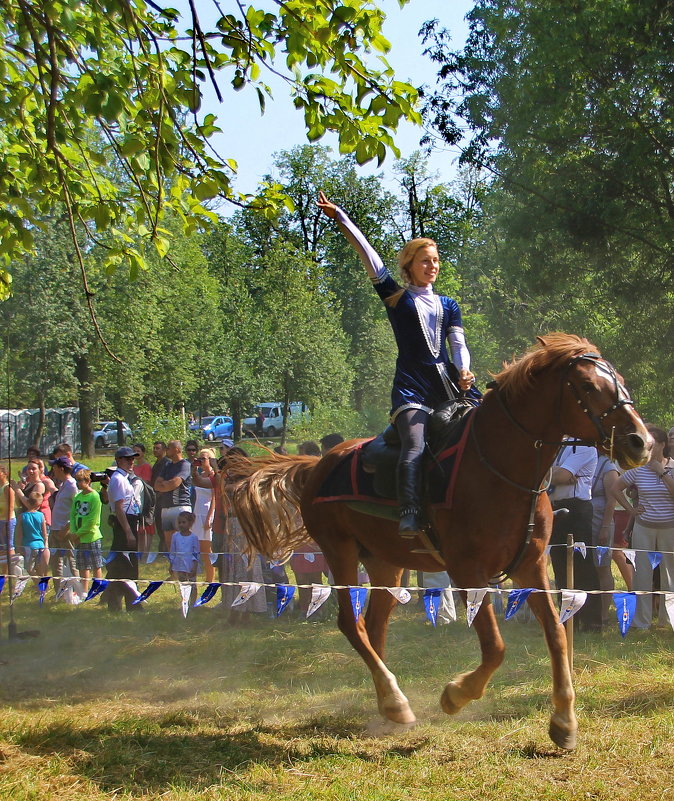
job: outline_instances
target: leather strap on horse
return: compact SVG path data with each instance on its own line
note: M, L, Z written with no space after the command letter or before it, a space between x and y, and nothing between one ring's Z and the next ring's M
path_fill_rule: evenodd
M516 570L523 558L524 554L532 539L535 527L535 511L539 496L548 490L549 482L532 489L510 479L489 463L480 448L475 431L475 426L472 426L471 435L480 462L502 480L514 487L530 494L531 498L530 509L525 538L517 552L507 567L491 579L490 584L498 584L509 578L512 572ZM541 451L543 443L538 440L534 443L537 453L537 464L535 470L537 476L540 472ZM549 443L557 445L561 447L561 443ZM498 387L495 390L498 396Z
M412 553L427 553L430 555L442 566L443 570L446 570L446 564L437 547L432 541L428 533L423 529L418 532L417 537L425 548L421 549L412 549Z

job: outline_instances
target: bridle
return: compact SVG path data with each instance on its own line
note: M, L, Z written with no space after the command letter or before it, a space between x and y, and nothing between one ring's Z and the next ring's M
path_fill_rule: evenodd
M565 370L560 388L558 415L561 429L561 410L563 386L564 380L575 396L577 403L592 422L600 438L600 442L582 443L584 444L599 445L605 450L609 452L609 457L613 462L613 451L615 427L612 427L609 434L605 429L603 423L608 416L623 407L628 405L633 407L634 403L629 396L626 390L619 381L617 373L611 364L596 353L584 353L572 358ZM588 361L594 363L597 370L606 373L613 383L616 400L610 407L600 413L595 413L588 408L588 404L582 397L575 384L568 379L568 373L579 361Z
M557 448L557 454L562 447L573 445L585 445L595 447L599 445L608 451L612 461L615 427L611 428L610 434L604 429L604 422L609 415L626 405L635 405L618 379L617 373L613 367L597 353L587 352L571 358L560 378L560 390L557 414L559 430L563 432L562 419L562 407L564 383L570 388L582 410L592 422L600 438L601 442L576 439L546 441L539 438L519 422L508 407L495 380L487 385L495 394L505 415L516 428L530 438L537 453L535 475L540 476L543 446L552 446ZM569 376L570 371L581 361L588 361L594 363L596 368L606 373L613 382L615 393L615 402L607 409L599 413L593 412ZM505 569L492 579L491 583L499 583L507 579L512 572L518 567L533 536L535 524L535 512L539 496L547 491L549 484L538 485L532 488L514 481L506 476L488 461L479 447L475 424L471 428L471 437L481 463L506 483L531 495L530 511L526 537L512 561Z

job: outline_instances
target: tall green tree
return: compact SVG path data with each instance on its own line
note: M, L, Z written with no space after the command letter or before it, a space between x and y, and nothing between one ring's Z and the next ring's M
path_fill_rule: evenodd
M651 377L671 375L674 363L667 341L671 331L671 305L674 276L674 205L671 194L674 177L673 75L670 66L674 20L670 2L641 3L636 0L582 0L566 6L548 0L479 0L469 15L470 33L465 49L453 53L446 33L431 24L427 29L430 56L440 64L441 88L427 100L427 118L445 140L455 142L460 126L467 124L472 136L463 159L484 167L494 176L487 204L491 218L485 223L492 237L485 250L491 252L496 283L503 280L525 320L523 326L511 316L511 330L528 328L527 340L540 327L570 327L593 338L612 353L653 417L672 414L674 409ZM643 337L644 309L648 309L653 336Z
M220 98L219 80L228 81L234 89L255 91L262 111L272 93L263 76L266 69L274 70L290 85L294 104L304 115L309 140L317 140L327 131L337 131L342 152L353 152L361 163L396 150L392 137L401 119L419 120L414 87L396 80L383 55L390 47L381 32L384 13L366 0L282 0L268 8L212 1L213 27L203 27L193 1L184 20L175 9L150 0L54 0L0 0L0 251L0 298L9 291L11 261L34 244L34 231L57 203L65 206L85 283L86 277L74 230L76 221L93 241L107 230L106 263L111 266L128 259L133 274L146 265L145 252L134 236L146 238L162 257L170 249L171 229L164 224L167 212L181 220L184 233L192 232L200 220L214 219L205 203L218 195L244 204L252 198L236 194L231 185L236 163L212 149L212 136L220 130L215 115L200 113L205 82L212 84ZM261 208L280 200L277 188L268 185L251 204ZM126 176L124 183L111 178L111 164ZM370 50L380 54L377 62L365 60Z

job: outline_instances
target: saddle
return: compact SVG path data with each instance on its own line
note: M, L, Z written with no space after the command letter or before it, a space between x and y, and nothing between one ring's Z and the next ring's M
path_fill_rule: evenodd
M464 416L475 407L475 403L463 400L453 400L447 402L433 412L430 418L427 433L427 445L424 456L424 467L422 474L427 483L423 495L429 496L428 477L433 468L440 465L438 457L458 443L464 430ZM360 457L363 471L372 475L372 487L377 496L397 501L396 478L396 469L400 454L400 440L397 430L393 425L389 425L382 433L362 447Z

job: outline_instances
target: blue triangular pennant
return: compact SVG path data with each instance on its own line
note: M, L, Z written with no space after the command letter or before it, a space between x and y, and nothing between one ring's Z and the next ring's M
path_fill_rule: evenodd
M111 551L110 551L104 561L104 564L108 564L114 560L117 555L117 552Z
M442 588L430 588L425 589L423 599L427 617L435 628L436 625L439 602L442 592Z
M294 585L276 584L277 602L277 610L276 617L280 616L294 596L296 588Z
M613 593L613 598L616 609L617 618L621 635L625 637L630 627L636 610L637 598L634 593L626 592Z
M209 602L214 596L221 585L216 582L209 584L205 589L202 594L200 598L195 602L194 606L197 607L205 604Z
M151 581L148 586L131 604L135 605L144 601L152 595L158 588L162 586L163 581Z
M367 588L363 587L352 587L349 588L355 620L357 621L361 614L367 598Z
M106 589L109 583L108 579L93 579L92 585L84 601L88 601L100 594Z
M44 601L45 595L47 590L50 577L41 577L38 582L39 598L39 602L41 606Z
M504 619L507 620L515 615L526 600L533 590L532 588L525 588L521 589L514 589L509 591L507 604Z
M610 548L606 546L597 546L596 550L597 554L597 561L598 565L601 565L603 561L606 556L610 552Z
M0 593L1 593L5 583L5 576L3 575L1 576L0 577Z
M648 556L652 569L655 570L659 565L662 559L662 554L659 552L648 551Z

